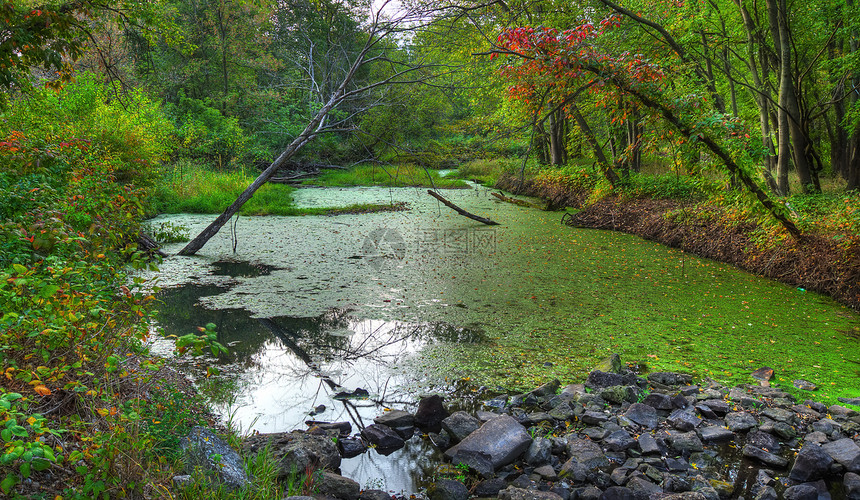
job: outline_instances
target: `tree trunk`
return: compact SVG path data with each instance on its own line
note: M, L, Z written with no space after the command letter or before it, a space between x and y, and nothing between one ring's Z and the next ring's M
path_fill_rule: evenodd
M595 137L590 126L585 119L578 107L574 102L570 106L571 112L586 140L592 148L599 165L607 179L613 187L617 185L620 179L613 169L611 163L609 163L603 150L600 146Z

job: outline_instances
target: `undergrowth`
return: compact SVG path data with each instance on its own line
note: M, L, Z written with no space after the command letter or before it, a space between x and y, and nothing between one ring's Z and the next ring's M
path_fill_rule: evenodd
M436 171L422 168L411 164L404 164L392 166L386 166L374 164L361 164L346 170L326 170L316 178L305 182L306 185L328 186L335 187L362 186L409 187L463 188L467 185L457 178L440 177Z

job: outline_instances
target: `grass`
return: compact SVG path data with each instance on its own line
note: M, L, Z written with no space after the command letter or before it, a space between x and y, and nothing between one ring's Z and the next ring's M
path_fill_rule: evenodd
M255 180L256 172L244 171L216 171L199 165L180 163L167 170L157 187L151 201L155 213L190 213L213 214L221 213ZM358 204L333 208L328 207L300 208L295 206L292 194L296 188L290 186L275 184L266 184L259 189L240 211L241 215L271 215L288 216L349 214L404 210L405 204Z
M503 172L520 168L522 162L518 159L498 158L492 159L482 159L474 160L460 166L455 175L461 179L476 180L484 185L491 186L495 185L499 177Z
M322 173L319 177L305 182L306 185L334 187L367 186L404 187L463 188L467 185L457 178L440 177L436 171L426 169L410 164L391 166L384 166L372 164L361 164L346 170L328 170Z

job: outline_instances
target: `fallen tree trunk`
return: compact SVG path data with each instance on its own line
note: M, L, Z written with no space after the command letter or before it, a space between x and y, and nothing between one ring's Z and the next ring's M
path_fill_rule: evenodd
M441 202L461 215L485 224L488 225L498 225L500 224L490 219L478 216L470 213L466 211L454 204L449 201L437 193L431 190L426 191L432 196Z
M500 200L504 202L511 203L519 206L531 208L536 208L540 209L541 207L529 202L522 200L506 196L501 193L491 192L490 194Z

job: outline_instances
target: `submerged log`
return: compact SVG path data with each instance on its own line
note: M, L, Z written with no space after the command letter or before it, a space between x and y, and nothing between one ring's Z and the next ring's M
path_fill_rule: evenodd
M500 224L490 219L478 216L470 213L457 206L446 199L439 194L431 190L426 191L432 196L441 202L445 205L454 210L461 215L483 223L487 225L498 225Z
M535 208L541 209L543 208L527 201L505 196L501 193L492 192L491 195L502 201L524 207Z
M167 257L167 254L162 251L159 244L155 240L149 236L141 232L138 235L137 241L139 250L144 252L150 255L156 254L162 257Z

